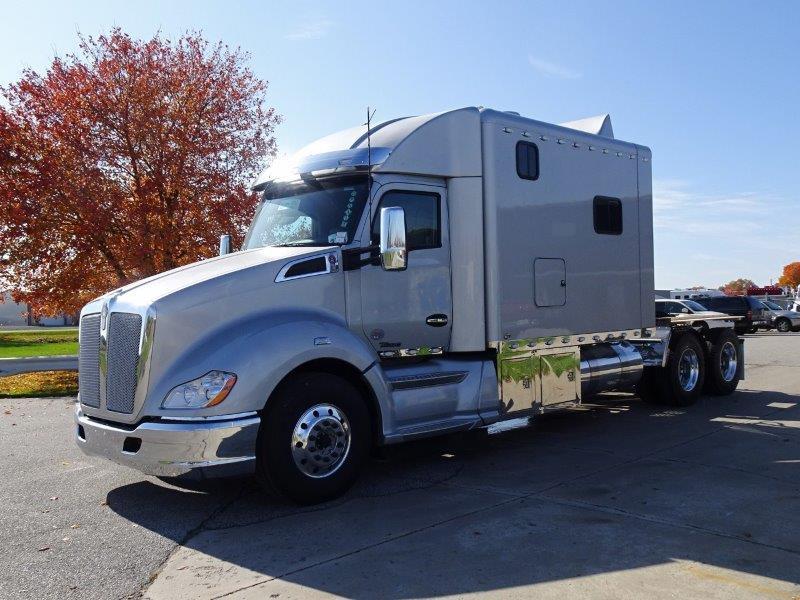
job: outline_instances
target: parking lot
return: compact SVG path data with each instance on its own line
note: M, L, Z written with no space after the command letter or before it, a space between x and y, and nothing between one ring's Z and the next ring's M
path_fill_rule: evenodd
M232 480L181 489L97 459L83 457L72 441L72 399L0 400L0 468L2 507L0 514L0 598L239 598L376 597L461 596L486 592L500 597L799 598L800 588L800 334L762 333L746 337L747 378L731 398L705 398L688 410L653 406L627 396L608 396L581 409L544 418L533 428L483 440L465 435L403 446L373 460L361 482L345 498L321 507L301 508L263 498L250 480Z

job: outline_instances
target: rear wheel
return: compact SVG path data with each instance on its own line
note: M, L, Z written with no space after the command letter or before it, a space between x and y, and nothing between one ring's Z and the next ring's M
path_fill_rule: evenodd
M705 378L705 362L703 349L697 337L692 333L685 333L674 339L670 345L670 356L666 367L658 371L656 378L656 391L659 401L663 403L678 406L687 406L695 403L701 393Z
M259 432L256 470L259 481L271 492L276 492L302 504L314 504L334 498L345 492L355 481L368 454L371 437L370 418L365 402L358 390L348 381L330 374L311 372L298 375L280 387L268 403Z
M711 336L710 340L711 346L707 356L707 371L705 383L705 390L714 395L727 395L733 393L737 387L740 380L740 365L739 340L733 331L729 329L724 329Z
M792 329L790 320L785 318L780 318L775 321L775 326L778 331L782 333L787 333Z

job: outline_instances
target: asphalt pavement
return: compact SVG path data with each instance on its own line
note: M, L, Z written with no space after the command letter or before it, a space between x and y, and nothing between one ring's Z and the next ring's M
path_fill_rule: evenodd
M0 358L0 376L17 374L30 372L47 371L78 370L78 356L42 356L36 357Z
M490 595L499 597L798 598L800 589L800 334L761 333L746 337L747 380L728 398L705 398L686 410L649 405L629 396L611 396L581 409L542 418L535 427L480 440L468 435L404 445L371 462L361 482L345 497L322 507L300 508L263 497L250 480L238 479L180 488L79 452L72 439L72 399L0 400L0 499L0 598L300 598L336 595L355 598Z

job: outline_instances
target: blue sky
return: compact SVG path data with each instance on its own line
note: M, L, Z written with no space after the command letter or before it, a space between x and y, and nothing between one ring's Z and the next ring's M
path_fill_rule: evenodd
M76 48L76 33L97 34L116 25L141 38L160 30L170 37L192 28L250 52L253 71L270 82L270 101L285 118L276 135L281 153L287 153L324 134L362 122L367 104L377 108L376 120L469 105L485 105L555 123L610 112L617 137L651 146L654 155L656 286L717 285L742 275L764 285L779 275L782 265L800 259L800 40L800 2L686 2L422 2L235 2L222 2L7 2L0 25L0 85L16 80L24 66L43 71L56 53L64 54Z

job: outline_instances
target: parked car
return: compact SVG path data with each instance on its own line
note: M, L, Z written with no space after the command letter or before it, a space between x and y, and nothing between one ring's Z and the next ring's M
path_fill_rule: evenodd
M773 301L767 300L760 301L765 307L765 312L767 316L767 329L775 329L780 332L787 332L792 331L796 332L800 331L800 312L785 309Z
M656 299L656 317L658 318L682 314L691 314L699 316L717 317L726 316L725 313L710 311L696 301L687 299L683 300L671 299Z
M722 312L732 316L744 317L735 323L736 333L755 333L759 327L763 327L767 321L765 306L757 299L749 296L722 296L698 299L698 303L708 310Z

